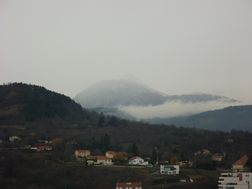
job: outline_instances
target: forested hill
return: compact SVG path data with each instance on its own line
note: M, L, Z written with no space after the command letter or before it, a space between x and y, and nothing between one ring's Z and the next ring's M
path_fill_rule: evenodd
M70 98L64 95L54 92L48 90L43 87L32 85L20 83L14 83L6 85L0 85L0 123L18 123L22 122L39 120L44 119L58 119L66 121L72 121L70 120L79 121L88 121L88 112L83 109L80 105L76 103Z
M235 129L252 131L252 105L249 105L245 106L237 106L229 107L219 110L212 111L206 112L193 116L189 117L187 120L188 125L193 125L197 127L206 129L223 130L228 130Z
M209 111L198 114L191 116L186 117L170 118L164 119L166 118L159 118L151 120L148 120L149 122L157 124L172 124L179 125L187 127L192 127L211 130L216 130L229 131L233 129L240 130L252 131L252 105L246 105L242 106L233 106L218 110Z

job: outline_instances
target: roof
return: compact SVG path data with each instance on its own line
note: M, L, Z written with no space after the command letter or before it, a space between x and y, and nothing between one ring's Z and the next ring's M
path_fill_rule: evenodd
M78 149L80 150L76 150L77 152L82 153L90 152L90 150L82 149Z
M135 156L129 159L129 161L131 161L137 159L144 159L138 156Z
M45 147L53 147L51 145L43 144L37 144L34 146L40 148Z
M142 183L140 182L117 182L116 185L116 187L142 187Z
M240 165L245 166L247 163L249 159L250 158L246 155L243 155L240 159L236 161L233 165Z
M97 156L97 160L110 160L110 158L108 158L105 156Z
M96 160L98 158L95 156L87 156L87 160Z
M113 155L117 153L118 152L112 151L108 151L105 153L110 154L112 154Z

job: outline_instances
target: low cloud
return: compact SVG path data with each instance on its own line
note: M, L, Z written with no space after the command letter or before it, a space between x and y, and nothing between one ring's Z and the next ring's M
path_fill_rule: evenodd
M241 103L231 103L216 101L207 102L201 103L203 102L191 103L184 103L180 101L174 101L172 102L168 102L161 105L155 106L127 106L119 108L121 109L121 110L126 112L139 119L156 118L156 117L163 118L168 118L180 116L186 116L195 114L206 111L224 108L230 106L236 105L240 105Z

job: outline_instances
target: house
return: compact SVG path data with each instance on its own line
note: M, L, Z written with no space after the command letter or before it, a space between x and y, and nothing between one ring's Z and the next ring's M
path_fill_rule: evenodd
M116 189L142 189L142 183L140 182L117 182L116 185Z
M233 165L232 166L232 170L229 172L221 173L220 178L219 176L218 187L220 189L252 189L252 172L250 172L248 167L247 166L249 159L250 158L246 155L243 155L239 160L235 161Z
M107 157L112 159L113 160L119 160L120 161L127 160L127 153L123 152L109 151L107 151L105 155Z
M112 159L105 156L96 156L97 160L95 164L102 165L112 165L113 163L112 164Z
M35 145L35 146L30 148L31 150L35 150L39 152L44 151L51 151L52 150L52 146L44 144L39 144Z
M221 162L223 159L223 155L216 153L214 154L213 154L211 159L214 161L219 162Z
M16 136L10 136L9 139L10 142L21 141L22 139L20 137Z
M121 161L125 161L128 160L128 154L125 152L117 152L117 153L114 159L117 160Z
M179 173L179 165L173 165L166 163L160 163L160 174L174 175L178 175Z
M211 155L211 154L210 150L206 149L202 149L200 150L199 150L193 154L196 156L206 156Z
M188 167L192 167L193 163L192 162L188 160L183 160L185 161L179 161L178 163L180 167L184 167L184 168Z
M88 166L94 165L97 161L97 156L88 156L87 155L86 160Z
M247 155L243 155L241 158L234 163L233 162L232 168L233 172L241 172L248 171L248 167L246 166L249 160L249 157Z
M114 159L116 156L117 152L113 151L107 151L105 155L107 158Z
M252 187L252 173L250 172L228 172L226 173L221 173L221 174L218 181L218 189L251 189Z
M90 150L86 150L78 149L80 150L75 150L75 156L78 160L78 158L83 158L89 156L91 154Z
M144 159L138 156L136 156L131 158L130 157L128 164L131 165L143 165L141 166L145 165L148 165L148 162L146 161L144 161Z

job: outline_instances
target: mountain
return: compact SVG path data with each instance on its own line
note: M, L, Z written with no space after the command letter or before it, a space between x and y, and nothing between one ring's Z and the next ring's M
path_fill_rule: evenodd
M244 106L233 106L218 110L209 111L194 115L186 117L166 118L158 118L147 120L147 121L152 123L167 124L172 124L192 127L204 129L217 130L229 131L233 129L239 130L243 130L252 131L252 105L248 105Z
M237 102L236 100L221 96L206 94L199 94L177 95L167 95L153 89L141 83L129 80L108 80L97 83L77 94L74 100L79 103L84 107L91 108L95 108L99 107L108 108L124 106L154 106L161 105L167 102L179 101L183 103L192 103L201 102L218 101L231 103L233 102Z
M126 119L134 119L138 120L164 116L170 117L190 115L218 108L221 108L238 104L237 100L222 96L201 93L195 94L172 95L168 95L151 88L139 82L123 79L121 80L108 80L97 83L77 94L74 100L84 107L98 112L102 112L107 115L112 115Z
M87 120L87 113L80 105L76 103L70 98L64 95L54 92L48 90L43 87L32 85L20 83L14 83L6 85L0 85L0 123L8 123L13 122L15 123L29 121L33 121L41 119L59 119L63 120L68 121L72 120L79 121Z
M107 80L109 81L104 81L97 83L81 92L73 99L84 107L92 108L101 107L111 108L112 107L125 106L134 105L141 106L156 105L163 104L166 100L166 96L140 83L127 80Z

